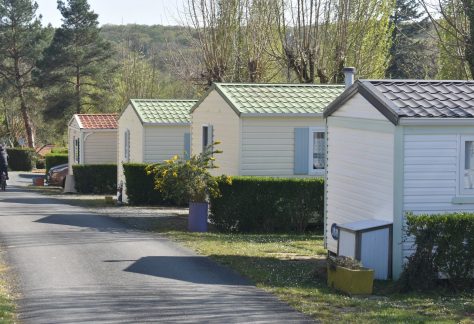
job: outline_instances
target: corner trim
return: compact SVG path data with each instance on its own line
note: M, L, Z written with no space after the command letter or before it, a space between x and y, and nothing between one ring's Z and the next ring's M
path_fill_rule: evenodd
M393 215L393 228L392 235L393 233L392 250L392 275L394 280L398 280L400 278L403 268L403 228L404 218L403 209L404 203L403 199L404 187L404 127L395 127L394 146L394 171L393 178L394 176Z

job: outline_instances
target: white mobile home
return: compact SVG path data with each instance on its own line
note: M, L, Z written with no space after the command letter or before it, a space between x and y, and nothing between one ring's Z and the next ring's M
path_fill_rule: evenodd
M118 168L118 183L125 184L125 177L123 173L123 163L133 162L138 163L154 163L169 159L175 155L183 156L183 154L189 154L190 148L190 121L189 112L191 108L196 102L195 100L169 100L147 99L132 99L129 104L122 113L118 121L118 155L119 159ZM123 200L126 201L126 194L124 190L123 195Z
M373 221L383 225L393 223L393 236L389 253L393 276L396 280L400 275L405 258L411 253L412 244L403 242L403 227L405 214L411 211L415 214L463 211L474 211L474 100L474 82L468 81L365 80L355 83L326 109L328 144L326 190L325 242L329 251L337 253L337 226L347 227L348 223Z
M322 115L324 108L338 96L345 88L341 85L264 84L215 83L207 93L191 110L191 132L192 154L200 154L206 146L216 141L222 142L218 148L224 152L216 156L216 164L219 168L212 171L217 174L256 176L293 176L324 175L325 159L325 125Z
M72 166L76 164L98 164L117 163L117 114L75 114L70 121L68 127L69 174L72 174Z

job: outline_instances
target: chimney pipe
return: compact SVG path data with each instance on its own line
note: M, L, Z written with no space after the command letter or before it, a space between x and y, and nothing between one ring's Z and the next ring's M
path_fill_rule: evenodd
M350 87L354 82L355 80L356 68L354 67L344 67L343 70L345 83L345 87L346 89Z

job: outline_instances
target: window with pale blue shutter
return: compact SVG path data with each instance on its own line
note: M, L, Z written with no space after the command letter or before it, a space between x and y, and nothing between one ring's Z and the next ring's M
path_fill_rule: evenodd
M294 155L294 174L301 175L307 175L309 170L309 128L295 128L295 132Z
M202 152L205 152L207 149L212 150L212 145L214 141L213 136L213 126L211 125L204 125L202 128Z
M189 133L185 133L184 136L184 158L187 160L189 160L191 155L191 134Z

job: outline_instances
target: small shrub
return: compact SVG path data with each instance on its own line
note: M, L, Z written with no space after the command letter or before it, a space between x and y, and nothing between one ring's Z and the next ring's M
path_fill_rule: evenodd
M68 154L68 148L66 147L55 147L51 149L51 153L56 154Z
M131 205L170 205L172 202L165 200L160 192L154 189L154 176L147 174L146 169L149 164L127 163L123 164L126 186L126 191L128 198L128 203Z
M35 150L28 148L7 148L8 160L9 168L13 171L31 171L33 168L35 160Z
M220 229L225 231L254 232L294 231L303 232L311 219L315 219L318 225L322 225L324 210L324 180L320 178L308 178L304 179L290 178L246 177L233 177L231 185L222 180L219 184L221 196L212 198L210 220Z
M327 260L328 265L331 269L335 270L336 266L343 267L348 269L357 270L364 269L362 263L358 260L345 256L329 256Z
M45 167L45 159L39 158L37 158L36 161L36 169L44 169Z
M73 168L76 190L80 193L101 194L115 194L117 189L117 164L103 164L101 165L74 165Z
M402 281L406 289L425 290L435 288L439 273L445 275L452 286L459 289L465 288L471 283L474 272L474 214L466 213L451 213L453 214L429 215L407 215L407 236L415 239L415 251L408 259L402 278Z
M68 154L60 153L50 153L45 155L45 161L46 173L53 167L59 165L68 163Z
M180 204L184 204L188 202L207 202L208 198L219 197L220 193L219 182L231 184L231 178L225 176L215 177L210 174L209 169L214 168L213 161L215 161L214 155L222 152L212 148L220 143L216 142L210 148L201 154L192 156L187 160L176 155L172 158L161 163L153 164L147 167L146 172L154 175L155 189L159 190L165 198L175 201Z

